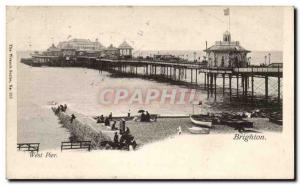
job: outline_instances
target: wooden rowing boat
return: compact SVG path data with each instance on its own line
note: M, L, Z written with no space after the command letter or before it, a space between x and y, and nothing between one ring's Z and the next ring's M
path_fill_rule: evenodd
M224 119L220 121L225 125L236 128L253 128L253 122L251 122L246 120L240 119Z
M199 114L201 115L190 115L190 119L192 123L198 126L209 127L209 128L212 127L212 121L213 121L211 117L208 115L203 115Z
M193 134L209 134L210 130L209 128L194 127L188 128L188 130Z
M269 117L269 121L279 125L282 125L282 113L276 112L274 113L272 113Z

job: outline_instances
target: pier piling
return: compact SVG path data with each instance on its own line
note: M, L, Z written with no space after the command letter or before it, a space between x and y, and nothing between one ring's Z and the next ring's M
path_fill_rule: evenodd
M230 103L232 99L232 76L233 75L229 74L229 91Z
M277 98L277 102L279 105L280 101L280 93L281 89L280 84L280 76L278 76L278 82L277 86L278 84L277 92L278 90L277 94L278 92Z
M268 101L268 76L265 76L265 100Z
M214 96L215 94L214 100L216 101L217 94L216 89L217 89L216 84L217 74L214 74Z
M207 79L207 73L204 73L204 88L206 91L207 87L207 81L206 83Z
M239 96L239 77L240 76L236 75L237 83L237 87L236 91L237 95L237 99Z
M196 77L195 82L197 86L197 77L198 73L196 68L195 72L196 70L195 79Z
M222 91L223 97L225 93L225 74L222 75L223 81L223 85L222 83L223 86Z

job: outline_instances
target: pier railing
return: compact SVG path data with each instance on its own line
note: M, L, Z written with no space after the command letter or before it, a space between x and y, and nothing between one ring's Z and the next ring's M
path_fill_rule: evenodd
M233 68L233 71L237 73L281 73L283 72L283 68L277 67L249 67L245 68Z
M33 152L37 152L39 151L39 147L40 143L17 143L17 149L20 151L26 151Z
M64 150L79 149L87 149L89 152L91 149L91 141L78 141L76 142L61 142L61 151Z

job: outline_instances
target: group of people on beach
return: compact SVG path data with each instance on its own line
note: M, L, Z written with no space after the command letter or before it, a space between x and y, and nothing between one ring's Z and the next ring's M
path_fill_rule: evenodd
M134 137L131 133L129 127L126 127L126 123L125 119L121 119L119 122L119 127L116 126L117 121L115 120L110 120L113 121L113 122L111 126L111 130L115 130L113 141L104 141L101 145L107 149L111 148L114 149L120 149L130 150L130 148L135 149L137 145L137 144ZM108 119L107 119L107 120L111 121ZM104 125L106 124L105 122ZM110 126L109 124L108 126Z
M98 116L97 119L97 123L104 123L105 126L110 126L110 122L112 119L112 112L111 112L108 117L104 117L103 115Z
M147 113L143 112L141 114L140 122L150 122L151 120L150 119L151 117L148 111L145 112Z
M115 132L112 148L115 149L115 148L119 149L123 149L130 150L130 148L135 149L137 145L136 141L135 140L134 136L131 135L130 130L127 126L125 131L120 130L118 135L118 132ZM119 135L120 133L120 137L119 139Z
M135 149L137 145L137 144L134 137L130 132L129 126L128 128L126 125L126 121L124 118L120 120L119 119L119 124L117 128L117 120L114 120L112 116L112 112L106 117L105 117L102 115L96 117L97 123L104 123L104 126L111 127L109 128L113 131L115 131L113 141L104 141L101 145L107 149L109 148L116 149L124 149L129 150L130 148Z
M62 105L62 104L58 106L55 110L55 114L58 114L60 112L65 112L67 109L67 105L66 104Z

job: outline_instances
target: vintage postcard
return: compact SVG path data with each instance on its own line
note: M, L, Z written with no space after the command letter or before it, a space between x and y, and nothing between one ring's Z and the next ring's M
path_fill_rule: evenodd
M295 135L294 124L294 7L264 6L249 7L237 6L189 6L185 7L151 6L64 7L56 6L8 6L6 10L7 64L7 147L7 179L215 179L294 179L295 160L294 151Z

